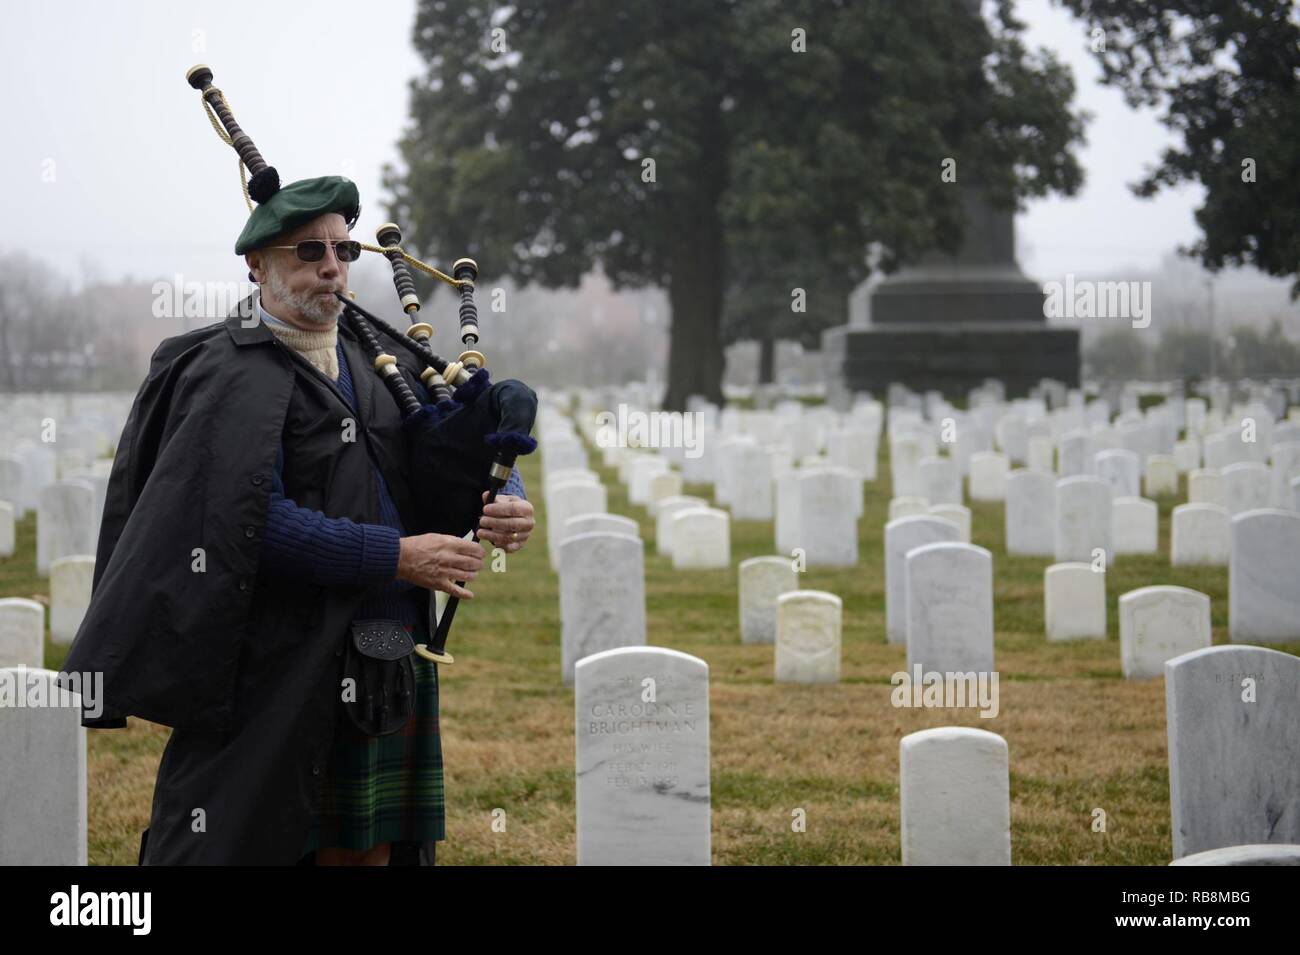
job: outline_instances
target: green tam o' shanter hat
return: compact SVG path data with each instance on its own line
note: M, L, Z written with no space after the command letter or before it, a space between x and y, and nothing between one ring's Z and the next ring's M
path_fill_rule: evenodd
M339 176L326 176L296 181L280 188L258 206L250 216L236 242L235 254L242 255L267 244L281 234L322 215L332 212L342 214L350 229L359 216L359 193L354 183L349 179Z

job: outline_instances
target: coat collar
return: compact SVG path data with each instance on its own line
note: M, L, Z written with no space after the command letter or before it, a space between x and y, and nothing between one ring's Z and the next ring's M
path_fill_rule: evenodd
M240 347L274 341L274 336L261 320L258 305L258 299L255 293L242 300L229 314L224 324L227 332L235 345Z
M371 421L376 377L361 346L341 316L338 327L339 337L352 380L354 392L362 420ZM225 328L235 345L239 347L266 343L277 344L276 337L261 319L257 294L253 293L238 304L225 320ZM350 413L352 410L336 383L330 381L305 359L286 348L288 352L328 387L338 400Z

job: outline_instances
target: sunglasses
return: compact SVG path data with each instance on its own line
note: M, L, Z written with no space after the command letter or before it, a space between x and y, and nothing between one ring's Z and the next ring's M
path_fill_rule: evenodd
M304 262L319 262L324 258L327 241L319 239L307 239L299 242L295 245L265 247L272 249L291 249L296 251L298 259ZM334 247L336 257L339 261L348 263L356 261L359 257L362 250L360 242L353 240L331 240L327 243Z

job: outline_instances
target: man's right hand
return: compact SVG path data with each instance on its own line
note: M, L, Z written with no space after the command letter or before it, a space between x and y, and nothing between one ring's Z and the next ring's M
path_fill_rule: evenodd
M469 581L475 578L483 563L484 549L481 544L455 536L433 533L401 538L397 579L408 581L432 590L442 591L462 599L473 599L473 593L458 585L458 581Z

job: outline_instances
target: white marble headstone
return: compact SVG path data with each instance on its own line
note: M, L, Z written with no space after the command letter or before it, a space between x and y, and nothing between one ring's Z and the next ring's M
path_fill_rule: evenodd
M1228 566L1230 551L1230 518L1226 509L1217 505L1199 503L1179 505L1173 509L1171 519L1171 566Z
M1057 562L1093 561L1095 548L1103 550L1108 563L1112 555L1111 539L1113 496L1109 485L1099 478L1092 476L1078 476L1058 480L1056 487L1055 514L1055 558Z
M40 668L44 666L45 607L30 598L0 598L0 667L14 667L21 666Z
M578 483L601 484L600 476L597 472L587 468L565 468L549 472L545 472L543 476L543 488L548 492L553 486L566 483Z
M963 505L957 504L942 504L930 506L925 513L931 516L953 521L959 528L960 532L959 541L967 543L971 543L971 525L972 517L970 509ZM891 520L895 519L891 515Z
M971 499L977 501L1000 501L1005 499L1009 461L1006 455L995 452L977 452L971 455L969 463L969 494Z
M951 454L963 476L968 476L970 472L970 458L975 452L992 451L992 439L989 432L970 421L959 425L956 432L955 439L951 446Z
M575 664L584 657L612 648L644 645L646 641L644 560L642 540L631 536L598 532L574 535L560 544L560 597L563 677L566 685L572 685Z
M1300 866L1300 844L1279 845L1254 844L1252 845L1236 845L1189 855L1169 862L1171 866Z
M1158 542L1158 505L1153 501L1141 497L1116 497L1113 502L1112 517L1112 552L1117 555L1132 554L1153 554L1157 552Z
M579 534L597 532L613 533L627 536L640 537L640 526L636 521L625 516L607 513L578 514L566 520L562 534L562 540Z
M1221 433L1210 433L1205 436L1202 444L1204 461L1206 469L1212 469L1217 470L1233 462L1229 457L1226 436Z
M1035 435L1028 438L1027 453L1027 469L1041 471L1055 473L1054 448L1051 436L1046 435Z
M656 552L662 556L671 556L671 536L672 518L681 510L688 508L708 508L708 502L702 498L685 495L672 496L659 501L656 517Z
M944 503L962 503L962 488L961 475L954 461L950 458L931 456L922 459L919 464L919 471L923 497L933 504Z
M730 562L730 515L725 511L713 508L685 508L674 512L671 519L672 565L674 569L715 569L728 567Z
M1222 469L1221 474L1224 497L1224 505L1232 517L1247 511L1270 507L1271 503L1272 489L1272 473L1269 467L1259 462L1245 462L1228 465Z
M770 521L773 517L773 476L772 457L766 449L756 445L738 444L731 449L726 462L733 469L729 479L730 495L729 507L733 520L747 520Z
M854 513L854 497L860 495L860 484L854 472L831 468L820 468L799 474L798 483L800 497L799 512L800 525L795 535L795 545L805 551L808 567L832 566L839 567L856 565L858 556L857 522Z
M1265 843L1300 844L1300 704L1300 659L1292 655L1254 646L1216 646L1174 658L1165 664L1171 815L1175 858L1225 847Z
M14 510L14 518L19 521L25 517L27 510L27 494L24 482L24 464L16 455L0 454L0 500L10 503Z
M85 866L87 862L87 806L86 731L81 725L81 696L60 687L53 671L20 667L0 668L0 866L31 866L40 865Z
M98 539L99 530L107 495L108 475L98 472L87 467L68 471L64 476L67 480L76 480L89 484L94 492L94 504L93 515L94 539Z
M1199 440L1193 436L1175 443L1173 455L1176 467L1179 473L1188 473L1201 467L1200 448Z
M918 497L897 497L891 499L889 503L888 518L891 521L902 517L929 513L930 503L926 498Z
M43 489L57 480L56 454L49 444L24 443L15 448L15 455L21 460L23 468L23 485L26 498L26 507L28 511L38 509L40 494Z
M1290 488L1293 481L1300 478L1300 441L1289 441L1278 444L1274 443L1272 450L1272 481L1271 506L1287 509L1291 509L1293 505Z
M821 591L796 590L777 597L777 619L774 674L776 682L818 683L839 681L840 675L842 636L842 601L838 596Z
M95 565L95 557L78 555L58 559L52 562L50 573L50 632L52 641L59 645L71 645L89 606Z
M1011 865L1009 759L1006 740L988 731L962 727L942 727L909 734L900 740L900 776L902 865Z
M1089 434L1083 431L1074 431L1061 436L1059 447L1059 474L1061 478L1090 474L1090 461L1088 457L1089 443Z
M739 565L739 610L742 644L771 644L775 642L777 621L777 599L781 594L798 589L798 576L792 559L779 556L764 556L742 560Z
M683 479L681 473L674 471L664 471L650 477L648 488L647 510L651 516L657 516L660 501L667 498L681 495L683 484Z
M1199 468L1191 471L1188 477L1188 502L1213 504L1221 507L1226 505L1222 476L1218 469L1204 468Z
M670 465L665 459L656 455L644 455L633 461L629 470L628 493L629 502L643 506L648 505L650 494L650 480L656 475L670 470Z
M886 524L884 538L887 638L890 644L904 644L906 640L907 603L906 592L905 558L908 551L926 544L941 542L959 542L961 530L954 522L935 517L917 515L892 521Z
M717 462L715 470L714 498L719 505L730 505L732 498L731 485L737 473L735 457L738 449L745 446L759 447L757 440L752 435L731 436L719 443L717 450Z
M921 460L926 454L925 446L919 438L909 436L900 438L892 443L890 453L892 492L894 497L909 496L924 496L924 490L921 482L919 466Z
M665 498L659 502L659 511L655 516L654 528L655 552L665 557L672 557L672 518L687 508L708 508L707 500L690 495L678 495L673 498Z
M564 537L568 519L580 515L607 512L607 492L603 485L584 481L567 482L549 486L545 495L546 510L545 519L547 532L548 554L553 568L558 568L558 548Z
M1049 565L1044 575L1045 628L1048 641L1061 641L1079 639L1105 639L1107 635L1105 573L1094 569L1090 563L1068 562Z
M39 575L48 576L51 562L61 557L76 555L93 555L96 551L94 516L94 490L87 482L70 480L51 483L40 491L37 519L37 570Z
M1006 485L1006 503L1004 512L1005 542L1008 555L1049 556L1054 555L1056 477L1048 472L1018 468L1008 475Z
M910 673L917 664L925 671L991 673L994 664L993 565L991 553L984 548L961 542L942 542L920 546L905 554L906 630L907 664Z
M862 428L849 427L831 432L828 436L828 456L835 465L852 469L862 474L864 480L875 481L877 476L877 447L879 440L879 429L873 432Z
M588 463L586 452L579 439L573 436L556 434L538 443L542 458L542 465L545 472L569 468L586 468Z
M1178 469L1174 456L1164 455L1150 455L1146 462L1145 485L1147 497L1155 497L1161 495L1170 495L1178 493Z
M15 506L7 501L0 500L0 558L9 558L13 556L16 545Z
M801 511L800 472L791 470L777 476L774 481L775 497L775 515L774 526L775 550L780 553L787 554L792 552L795 547L801 546L799 542L801 524L800 509Z
M1120 448L1135 453L1140 464L1148 454L1155 453L1152 430L1147 424L1135 422L1122 425L1117 429Z
M625 648L596 653L577 662L575 677L577 861L579 865L710 865L711 815L708 666L704 660L670 649L654 647Z
M1300 642L1300 513L1275 509L1257 509L1237 515L1230 523L1229 597L1229 627L1231 640L1238 643Z
M1109 449L1097 453L1094 460L1094 473L1109 485L1115 497L1136 497L1140 495L1140 462L1138 454L1127 449Z
M1128 679L1148 679L1163 675L1165 662L1179 655L1210 646L1211 642L1210 598L1204 594L1187 588L1167 585L1158 585L1140 588L1122 595L1119 601L1121 663L1123 675Z
M999 418L995 424L994 433L998 448L1008 457L1008 463L1024 463L1027 458L1027 435L1025 418L1018 414L1007 414Z

